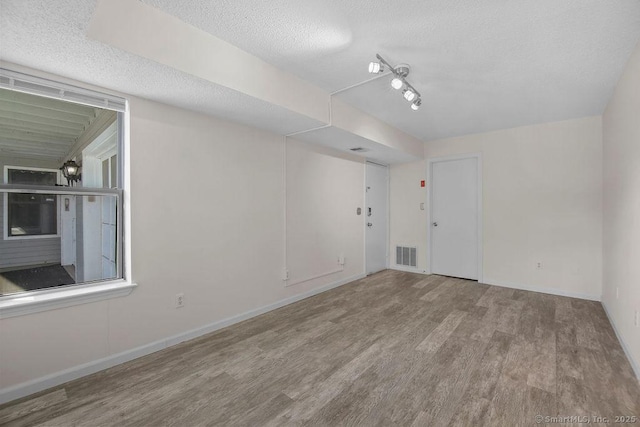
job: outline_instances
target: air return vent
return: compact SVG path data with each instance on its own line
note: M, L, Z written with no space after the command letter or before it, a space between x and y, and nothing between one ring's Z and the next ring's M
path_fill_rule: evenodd
M417 249L414 247L406 247L396 246L396 264L406 266L413 267L417 267Z

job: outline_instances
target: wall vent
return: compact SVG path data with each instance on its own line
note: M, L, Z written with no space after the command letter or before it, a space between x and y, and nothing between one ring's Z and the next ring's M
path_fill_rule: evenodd
M406 266L413 267L417 267L417 247L408 247L396 246L396 264Z

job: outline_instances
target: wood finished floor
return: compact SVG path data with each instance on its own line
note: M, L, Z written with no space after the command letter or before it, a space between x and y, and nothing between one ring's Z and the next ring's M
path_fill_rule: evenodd
M595 416L640 415L640 387L600 303L490 286L452 278L385 271L219 331L1 407L0 424L15 426L160 426L238 425L243 426L317 425L410 426L467 425L536 425L534 416Z

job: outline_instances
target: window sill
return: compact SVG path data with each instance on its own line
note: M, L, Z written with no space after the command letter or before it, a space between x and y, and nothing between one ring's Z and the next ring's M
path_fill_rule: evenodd
M137 284L122 280L111 281L93 284L80 285L71 287L48 289L30 292L24 294L10 295L0 297L0 319L8 318L36 313L44 311L88 303L129 295L137 285Z

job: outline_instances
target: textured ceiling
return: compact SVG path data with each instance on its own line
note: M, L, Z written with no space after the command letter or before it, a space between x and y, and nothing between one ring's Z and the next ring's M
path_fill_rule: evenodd
M409 80L423 94L423 106L419 112L410 111L406 102L382 79L341 93L339 97L358 108L424 140L563 119L601 114L640 34L640 0L532 0L526 1L482 0L304 0L238 1L144 0L148 3L297 75L331 92L369 78L366 67L378 52L394 63L410 63L412 70ZM5 60L135 95L211 114L282 133L314 127L320 124L297 114L88 39L85 34L96 0L0 0L0 57Z
M602 114L623 68L640 36L640 1L636 0L402 0L305 0L237 1L145 0L144 1L328 90L335 91L368 78L367 65L379 52L393 64L408 63L413 68L409 80L423 94L423 108L417 113L412 113L405 102L381 81L342 93L340 97L360 109L424 140L557 120Z
M322 123L291 111L256 99L235 91L200 79L148 60L113 48L87 38L85 33L96 4L96 0L0 0L0 55L1 59L91 84L209 114L284 134L318 126Z

